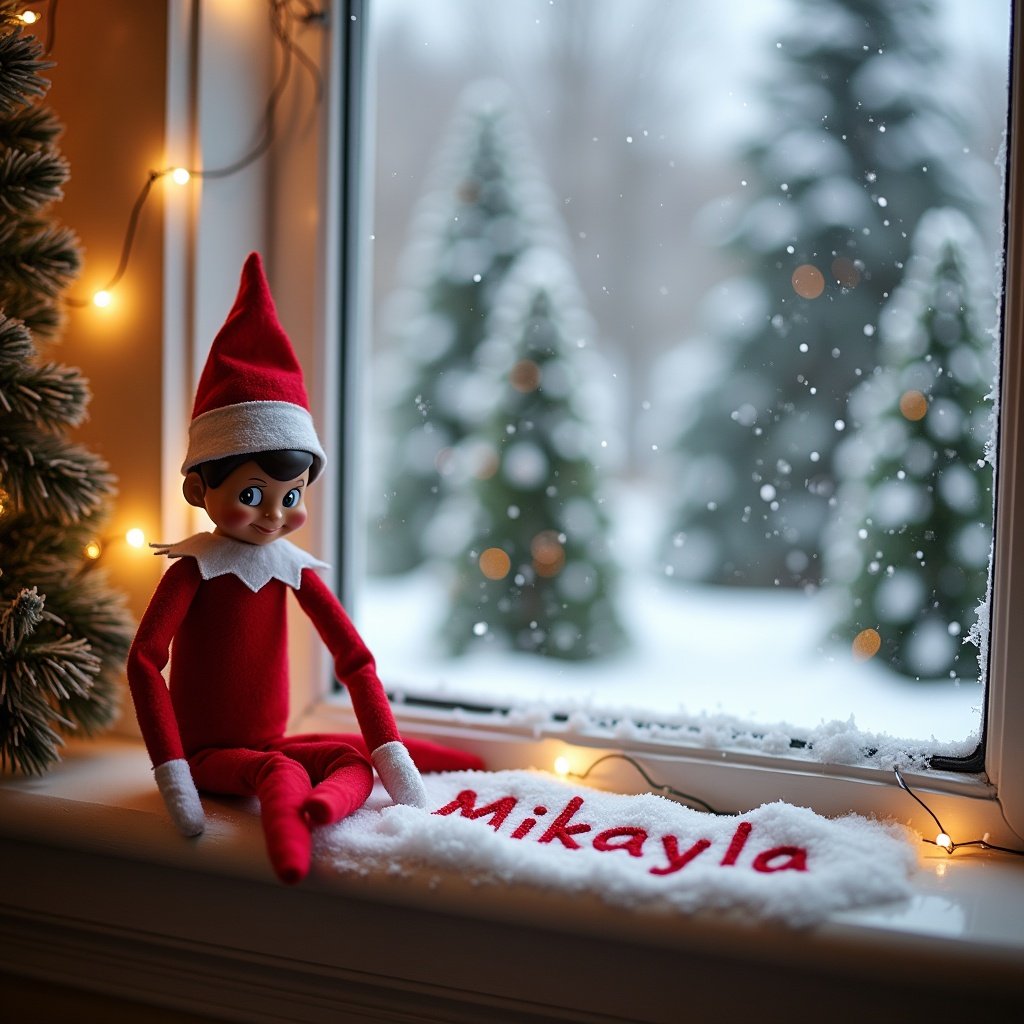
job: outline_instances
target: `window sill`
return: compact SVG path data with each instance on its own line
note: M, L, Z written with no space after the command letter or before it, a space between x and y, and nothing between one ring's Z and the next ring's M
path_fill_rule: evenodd
M720 1009L727 998L730 1019L746 1008L763 1020L787 1018L799 1002L842 995L842 1020L898 1005L908 1012L1021 1008L1024 1003L1024 863L1010 857L964 850L950 858L924 847L914 898L902 904L837 914L823 926L805 932L735 920L621 912L597 902L518 889L478 888L464 878L445 878L441 885L385 873L355 880L318 869L295 890L277 885L265 861L258 819L240 802L208 800L209 830L198 840L179 839L166 820L143 749L133 741L71 745L64 763L44 779L0 778L0 870L8 881L0 898L0 955L8 972L147 1003L231 1019L270 1021L383 1020L517 1021L544 1020L678 1021L681 1007Z

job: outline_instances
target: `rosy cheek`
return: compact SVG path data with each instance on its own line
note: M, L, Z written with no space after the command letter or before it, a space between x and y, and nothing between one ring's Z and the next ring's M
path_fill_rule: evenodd
M308 517L307 511L303 508L289 512L287 520L288 529L296 530L302 527L305 523Z
M222 510L217 520L218 525L227 528L233 528L245 526L252 521L252 510L243 506L233 506L226 509Z

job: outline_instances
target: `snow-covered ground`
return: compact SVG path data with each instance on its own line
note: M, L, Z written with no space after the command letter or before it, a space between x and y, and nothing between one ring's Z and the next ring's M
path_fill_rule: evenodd
M573 664L504 650L482 638L475 651L461 658L447 657L436 642L447 599L440 579L427 568L404 577L368 580L356 607L359 627L374 653L385 684L407 695L518 707L626 714L635 719L680 724L705 715L729 715L763 728L787 723L803 734L829 722L854 720L858 731L942 743L962 741L979 730L983 688L978 682L944 680L917 683L890 672L881 663L856 661L848 649L824 646L828 619L821 594L692 586L685 588L651 575L634 574L623 579L621 611L632 640L629 650L609 660Z

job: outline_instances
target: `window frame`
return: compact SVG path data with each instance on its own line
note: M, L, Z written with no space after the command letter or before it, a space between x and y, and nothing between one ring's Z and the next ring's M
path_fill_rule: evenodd
M605 752L618 751L640 759L659 783L692 793L725 810L781 798L810 805L824 813L883 813L911 821L927 835L935 831L930 821L899 788L892 773L729 749L619 738L614 729L578 731L561 722L517 725L511 717L459 709L448 710L398 703L395 710L405 733L439 738L481 753L490 767L552 767L556 756L567 756L574 771L581 772ZM991 835L991 841L1020 846L1024 831L1024 747L1013 738L1024 731L1024 690L1013 685L1014 674L1024 670L1024 636L1011 625L1024 619L1024 574L1014 571L1016 553L1024 551L1024 424L1019 411L1024 389L1024 303L1011 288L1003 308L992 592L990 596L989 654L982 743L970 758L935 758L930 771L904 774L942 819L957 823L955 840ZM338 325L341 412L335 444L343 469L335 542L344 568L339 588L359 623L353 583L363 567L357 535L358 480L355 466L363 398L358 379L363 367L360 339L367 336L370 313L366 251L370 234L365 221L372 209L372 147L365 145L373 95L373 56L368 46L373 0L334 0L331 86L326 107L333 137L328 146L330 208L338 211L328 232L330 257L337 260L340 281L329 320ZM1006 237L1005 282L1015 282L1024 268L1024 122L1020 61L1022 0L1012 0L1011 53L1005 212ZM337 729L355 722L344 698L334 693L314 709L311 721ZM643 789L643 781L628 764L606 764L591 781L625 790Z

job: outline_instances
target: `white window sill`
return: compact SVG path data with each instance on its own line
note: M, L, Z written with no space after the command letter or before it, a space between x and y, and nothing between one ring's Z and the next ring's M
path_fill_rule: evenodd
M729 1008L727 1020L748 1009L761 1021L789 1018L815 998L840 999L837 1021L893 1012L1008 1010L1024 1007L1024 861L1003 855L961 850L952 857L923 846L915 897L901 904L838 914L818 928L802 931L742 921L623 912L592 901L515 888L479 887L457 876L433 886L414 876L343 877L318 868L295 890L278 885L267 866L258 820L243 803L207 799L209 830L196 841L179 838L165 817L142 745L128 740L71 745L63 764L43 779L0 778L0 957L6 971L161 1006L241 1020L309 1022L340 1019L489 1021L580 1020L676 1021L698 1008Z

